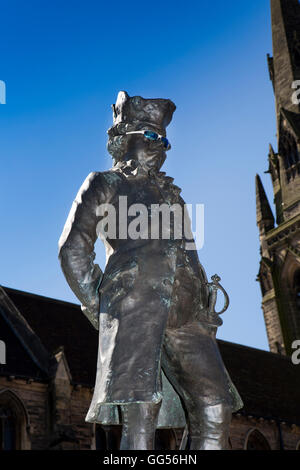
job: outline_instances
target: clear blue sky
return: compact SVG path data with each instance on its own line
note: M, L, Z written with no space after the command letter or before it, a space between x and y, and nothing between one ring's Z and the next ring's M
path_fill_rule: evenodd
M186 203L205 203L205 245L198 255L209 276L218 273L231 299L230 309L224 316L224 325L219 332L219 338L263 349L268 349L261 305L260 287L255 280L259 267L259 242L256 224L254 178L257 172L261 174L271 202L273 198L269 176L262 173L267 169L268 143L275 145L275 111L273 93L267 70L266 54L272 52L269 0L240 0L139 2L65 1L6 1L1 2L0 61L0 78L7 84L7 105L0 105L1 205L1 242L0 284L47 296L70 301L76 301L61 272L57 257L57 243L72 202L80 185L89 172L107 170L112 162L106 150L106 132L112 121L111 105L115 100L119 90L149 98L170 98L178 106L167 134L173 144L164 169L182 189ZM97 248L99 263L104 264L103 248Z

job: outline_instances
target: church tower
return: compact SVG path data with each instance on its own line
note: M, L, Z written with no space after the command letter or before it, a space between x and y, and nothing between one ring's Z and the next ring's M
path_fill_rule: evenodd
M292 351L292 344L296 339L300 340L300 104L300 91L300 56L300 0L271 0L271 9L273 48L273 57L268 56L268 65L275 96L277 131L277 153L270 145L269 156L269 171L272 181L274 192L274 200L276 215L276 223L260 178L256 175L256 207L261 249L261 259L258 277L261 287L263 299L262 304L270 349L273 352L290 355Z

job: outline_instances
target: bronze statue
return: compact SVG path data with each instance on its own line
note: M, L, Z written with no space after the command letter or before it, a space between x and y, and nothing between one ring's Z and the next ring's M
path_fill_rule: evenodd
M173 184L173 179L160 172L170 145L166 137L166 129L176 108L170 100L129 97L126 92L120 92L113 108L114 124L109 130L108 149L115 161L110 171L91 173L84 182L74 202L59 243L59 256L64 274L71 288L81 302L83 312L99 332L99 343L97 373L93 399L85 421L108 424L117 422L116 407L121 409L123 427L121 449L153 449L155 431L160 419L162 401L169 400L176 405L165 410L161 420L169 420L169 424L186 418L190 439L190 449L226 449L232 412L242 407L242 402L224 366L216 341L216 329L222 322L214 310L217 289L221 288L216 277L209 283L198 257L196 247L187 249L187 243L191 242L191 228L180 237L176 236L176 217L171 217L166 236L162 236L163 227L158 228L159 236L151 237L150 229L141 231L139 237L128 236L132 216L127 218L127 208L135 205L136 214L143 207L149 208L148 219L150 224L154 217L150 210L153 206L184 207L179 188ZM104 240L107 259L104 275L95 261L94 245L98 235ZM116 216L117 225L115 233L102 223L112 206ZM186 212L182 210L183 223L187 220Z

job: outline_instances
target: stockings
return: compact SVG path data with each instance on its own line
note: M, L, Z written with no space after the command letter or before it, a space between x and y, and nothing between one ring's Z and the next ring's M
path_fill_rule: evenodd
M223 403L214 405L200 407L196 414L194 412L189 424L190 440L191 440L190 450L226 450L228 445L229 429L232 413L231 407ZM151 403L135 403L121 406L122 414L123 429L120 450L153 450L155 446L155 434L160 406L161 402L157 404Z

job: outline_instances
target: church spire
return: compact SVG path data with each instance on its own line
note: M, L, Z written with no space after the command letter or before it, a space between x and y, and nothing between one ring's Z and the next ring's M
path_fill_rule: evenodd
M273 57L268 56L268 64L275 95L276 107L277 139L278 156L272 160L278 165L271 165L271 171L276 207L277 222L281 223L300 213L300 105L295 102L295 92L299 87L298 82L300 78L300 0L271 0L272 35L273 43Z
M300 109L298 105L293 104L292 100L292 96L295 90L292 87L293 82L300 79L300 5L299 0L271 0L272 35L273 39L273 58L268 57L269 69L274 88L276 101L277 115L277 124L279 125L280 112L282 108L292 112L299 113Z
M257 222L260 234L261 258L260 269L258 278L262 291L262 304L270 348L273 353L281 351L286 354L291 355L293 341L300 338L300 304L299 300L300 286L300 105L293 100L296 82L300 79L300 0L271 0L272 31L273 41L273 57L268 56L268 65L276 100L277 144L277 153L270 146L269 157L269 170L272 180L276 210L277 227L275 229L273 215L260 178L256 176Z
M264 229L265 233L274 228L274 223L275 223L273 214L266 195L264 188L259 175L257 173L256 178L256 204L257 224L260 230Z

